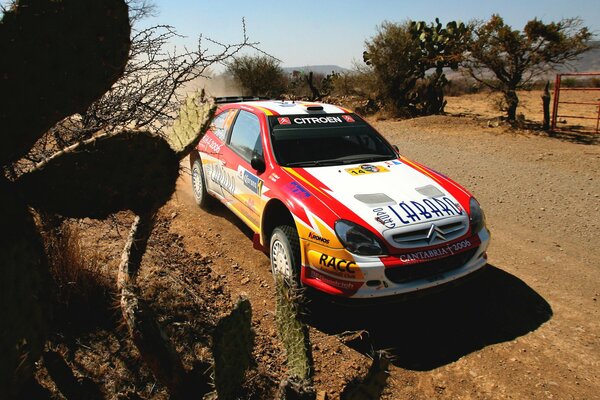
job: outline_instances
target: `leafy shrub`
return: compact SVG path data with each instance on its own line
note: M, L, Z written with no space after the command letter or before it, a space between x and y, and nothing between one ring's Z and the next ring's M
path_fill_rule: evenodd
M269 56L245 56L237 57L227 64L227 74L233 77L243 90L243 95L276 98L280 97L285 91L287 82L283 71L280 66L280 61Z
M364 61L370 67L377 78L378 96L390 110L398 115L415 114L425 115L443 112L446 103L444 99L444 87L449 83L443 72L444 68L457 69L464 52L470 28L461 23L449 22L444 28L437 18L434 23L428 25L424 22L407 21L401 24L385 22L380 26L376 35L365 43L367 49L363 54Z

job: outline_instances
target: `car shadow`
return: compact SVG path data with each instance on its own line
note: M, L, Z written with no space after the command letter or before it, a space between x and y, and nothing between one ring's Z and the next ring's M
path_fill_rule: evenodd
M356 308L344 307L318 300L309 306L307 320L310 325L326 334L337 335L350 347L364 354L370 354L378 350L386 350L391 357L394 365L408 370L425 371L434 369L457 360L461 357L492 344L509 341L535 330L550 319L554 313L547 301L520 279L494 266L490 265L460 284L434 294L397 303Z
M238 217L229 209L223 204L215 200L210 206L210 214L214 216L222 218L238 228L239 231L252 241L253 235L254 233L250 227L249 227Z

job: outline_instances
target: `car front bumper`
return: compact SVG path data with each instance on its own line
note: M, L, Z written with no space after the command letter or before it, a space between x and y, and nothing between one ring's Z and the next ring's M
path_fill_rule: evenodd
M490 232L484 227L476 236L456 242L459 244L470 240L476 244L449 257L441 257L431 261L406 263L408 256L404 255L393 257L364 257L348 255L358 267L359 273L352 276L344 273L344 267L349 262L339 264L342 268L334 269L321 267L305 257L306 262L302 268L302 280L303 284L324 293L338 297L364 299L394 296L416 292L435 287L457 280L482 268L487 264L487 256L486 252L490 239Z

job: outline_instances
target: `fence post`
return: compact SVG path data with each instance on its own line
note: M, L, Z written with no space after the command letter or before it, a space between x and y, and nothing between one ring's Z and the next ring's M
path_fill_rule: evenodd
M543 107L543 130L548 131L550 127L550 99L551 99L549 91L549 80L548 80L545 86L544 93L541 97L542 97Z
M558 109L559 97L561 81L561 74L557 74L556 76L554 88L553 110L552 117L551 128L551 132L554 132L556 128L556 122Z

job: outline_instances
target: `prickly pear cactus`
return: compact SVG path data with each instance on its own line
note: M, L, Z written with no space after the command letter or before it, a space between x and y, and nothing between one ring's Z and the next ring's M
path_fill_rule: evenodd
M204 90L188 95L185 102L181 107L177 119L175 120L171 130L166 138L170 145L178 154L187 155L197 145L200 138L198 134L207 130L216 110L215 102L211 99L205 98Z
M10 190L6 182L0 177L0 272L2 276L0 280L0 370L0 392L9 399L16 396L18 389L31 374L34 363L40 356L44 340L48 310L46 306L46 292L48 285L48 274L41 240L27 208Z
M67 148L44 161L12 183L0 175L0 279L0 393L8 398L15 397L24 381L30 378L34 363L39 357L44 343L47 317L45 291L49 284L49 276L39 234L28 207L65 216L103 218L114 212L129 209L139 214L155 210L167 201L173 193L181 159L194 147L215 110L214 103L196 95L187 105L177 126L167 140L145 132L123 131L97 134L90 140ZM0 167L18 161L45 132L63 118L86 109L109 89L122 74L129 56L130 40L128 9L125 0L17 0L3 13L0 27ZM250 313L249 306L240 305L241 313Z
M63 118L87 107L108 89L122 73L128 56L130 31L127 5L121 0L82 1L78 0L21 0L14 3L4 13L0 22L0 127L0 165L5 165L20 158L48 128ZM10 398L16 396L20 387L31 375L33 364L41 355L48 316L46 290L49 286L49 277L40 237L22 194L17 193L16 185L0 177L0 273L3 278L0 282L0 317L1 323L0 342L0 393Z
M102 218L113 212L128 209L139 213L156 209L170 198L178 175L179 161L198 141L203 127L214 113L214 103L206 106L199 98L194 101L196 116L187 124L197 128L177 131L178 145L171 147L165 139L143 132L124 131L98 134L92 139L65 149L46 160L11 183L0 174L0 352L0 393L7 398L15 397L24 381L30 378L34 362L39 358L44 342L47 316L45 292L49 284L49 276L39 234L29 211L29 205L43 212L57 213L65 216ZM17 0L3 13L0 27L0 167L19 160L48 129L65 117L84 110L104 93L122 74L129 56L130 30L126 0ZM249 305L241 307L249 313Z
M57 122L70 115L84 110L111 87L122 74L129 54L130 40L130 30L127 6L123 0L19 0L5 12L0 23L0 142L0 163L15 161L25 154L40 136Z
M225 317L219 321L213 335L213 342L212 349L214 361L214 375L215 385L219 400L232 400L237 399L245 373L252 361L252 351L254 343L254 333L251 327L251 321L252 313L250 301L245 298L240 298L230 315Z
M285 283L281 278L276 278L276 321L280 338L283 343L286 350L286 354L288 371L288 376L298 378L303 381L308 385L312 385L313 365L312 354L308 330L307 326L300 320L300 306L297 294L295 293L296 289Z

